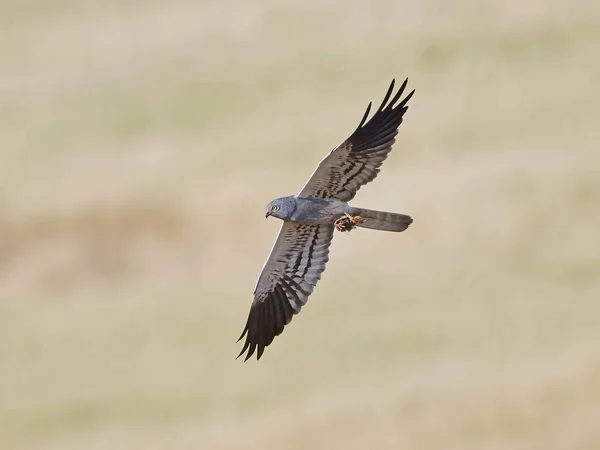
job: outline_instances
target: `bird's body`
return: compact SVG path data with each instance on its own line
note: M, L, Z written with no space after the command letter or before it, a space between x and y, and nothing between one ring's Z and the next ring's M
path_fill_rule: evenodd
M273 216L289 222L301 224L328 225L334 224L341 218L346 216L365 219L355 226L391 231L403 231L413 221L410 217L402 214L390 213L353 207L346 202L335 198L318 198L308 197L288 196L273 200L267 207L267 216ZM373 226L375 220L378 226ZM276 206L276 211L271 209Z
M289 196L276 199L270 203L267 209L267 215L277 217L283 220L297 223L322 225L333 224L338 218L346 213L350 213L352 208L346 202L336 199L329 198L325 199L306 197ZM276 211L269 210L275 205L280 205Z
M324 158L298 195L274 199L267 207L266 216L276 217L284 221L278 237L258 279L254 292L254 300L241 338L247 337L239 356L248 351L245 360L249 359L257 349L257 360L261 357L264 350L302 308L319 280L328 260L329 248L335 229L345 232L357 227L396 232L403 231L412 223L412 219L406 215L354 207L348 204L361 186L373 180L390 151L413 91L398 104L406 86L407 80L388 104L395 85L393 80L380 107L369 121L370 104L358 127L352 135Z
M305 197L289 196L273 200L267 207L267 215L276 217L283 220L297 223L322 225L331 224L338 218L346 212L349 212L349 205L341 200L328 198L328 199ZM277 206L276 210L272 211L273 206Z

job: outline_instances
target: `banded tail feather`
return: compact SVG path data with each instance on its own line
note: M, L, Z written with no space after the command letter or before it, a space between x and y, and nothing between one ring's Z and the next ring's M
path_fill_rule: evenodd
M410 216L402 214L372 210L361 208L353 208L352 215L357 215L367 220L355 224L358 227L373 229L385 231L400 232L406 230L413 220Z

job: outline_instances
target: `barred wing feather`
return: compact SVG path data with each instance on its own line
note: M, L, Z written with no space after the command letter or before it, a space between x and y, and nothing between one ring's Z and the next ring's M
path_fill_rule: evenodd
M334 225L312 225L284 222L275 243L259 277L254 293L254 298L244 330L238 341L247 336L239 357L247 351L245 362L257 351L257 360L261 357L264 350L292 319L293 315L298 314L319 280L328 260L329 248L333 235Z
M407 84L408 78L390 101L394 89L395 79L391 84L381 105L370 120L366 121L371 108L370 102L358 127L351 136L327 155L321 162L298 196L303 197L336 198L345 201L351 200L361 186L373 180L377 175L383 162L391 150L393 144L404 114L408 108L407 104L414 93L414 89L400 101Z

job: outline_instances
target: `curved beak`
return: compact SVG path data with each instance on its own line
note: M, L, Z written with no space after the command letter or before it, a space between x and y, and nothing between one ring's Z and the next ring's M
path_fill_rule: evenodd
M267 210L266 209L265 218L268 218L270 216L270 212L271 211Z

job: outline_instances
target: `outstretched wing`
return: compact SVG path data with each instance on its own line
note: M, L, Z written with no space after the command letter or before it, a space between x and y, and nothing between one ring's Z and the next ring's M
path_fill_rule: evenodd
M376 177L394 142L398 127L402 123L404 113L408 110L407 103L413 94L414 90L398 103L406 87L408 79L406 79L394 97L388 102L393 92L395 79L391 84L380 107L369 121L365 123L371 108L370 103L358 127L351 136L327 155L321 162L307 183L298 195L300 197L336 198L345 201L351 200L361 186L371 181Z
M291 320L293 315L299 313L320 278L328 260L329 248L333 235L334 225L312 225L284 222L275 243L258 279L254 294L254 298L244 330L238 341L246 335L245 343L238 357L248 350L245 361L251 358L258 346L257 359L261 357L264 350Z

